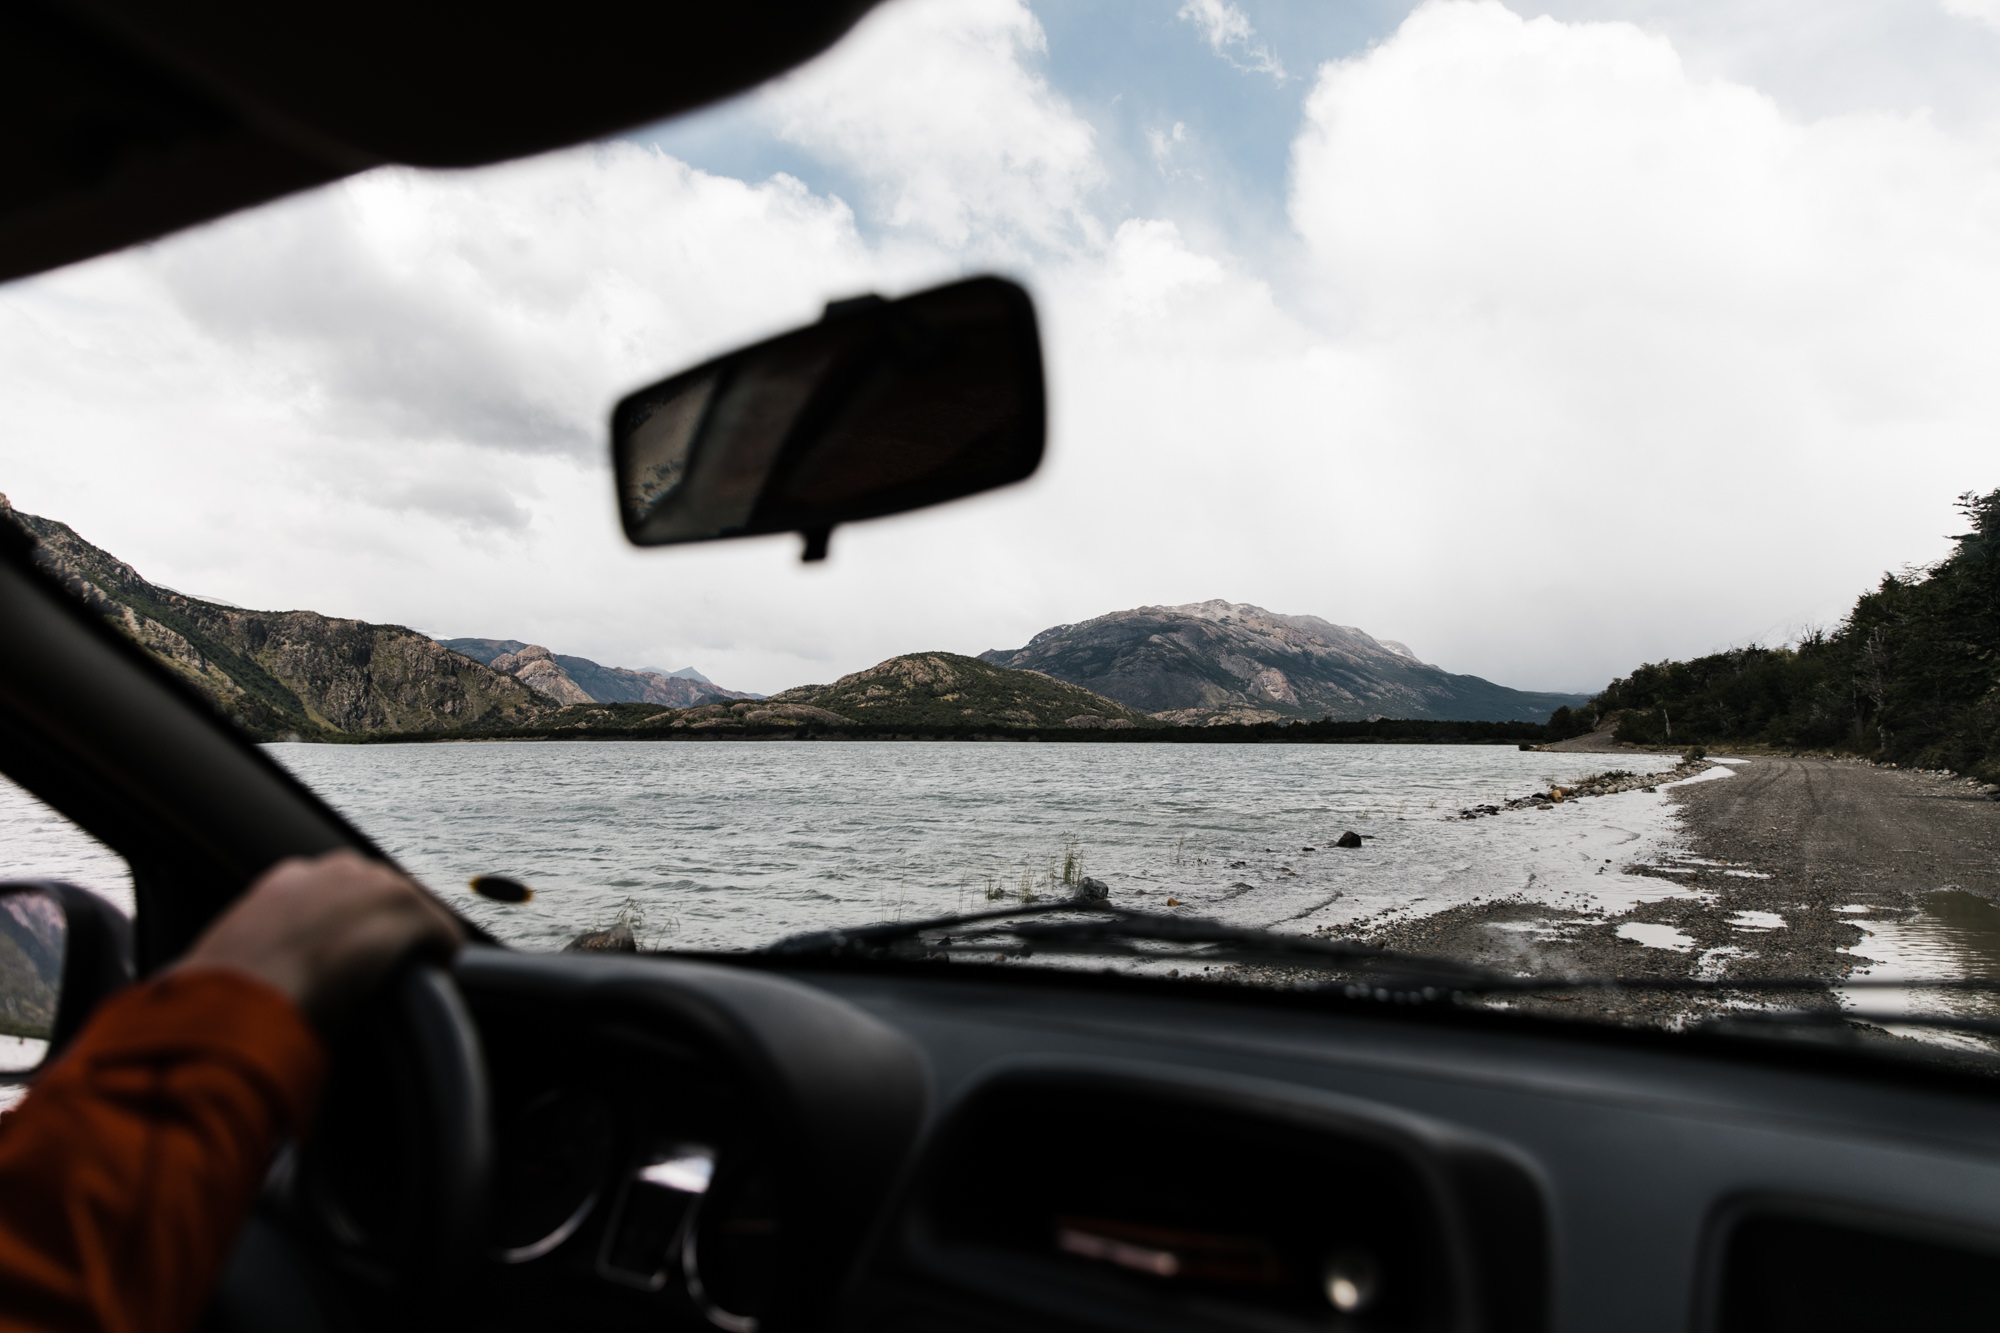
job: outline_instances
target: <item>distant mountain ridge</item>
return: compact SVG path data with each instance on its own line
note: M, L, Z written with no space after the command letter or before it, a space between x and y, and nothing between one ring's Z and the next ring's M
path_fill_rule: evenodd
M640 735L653 730L715 738L775 729L807 729L832 736L853 728L855 734L1004 732L1023 729L1064 731L1163 729L1163 725L1119 703L1038 673L1010 670L946 651L900 655L825 685L800 686L763 699L740 699L684 709L654 709L631 705L593 705L565 708L532 725L531 730L556 734L580 728L625 729Z
M1118 612L1041 632L1022 649L989 651L976 659L942 651L901 655L824 685L799 686L768 698L716 686L691 667L673 673L610 667L513 639L433 639L407 627L331 617L312 611L256 611L190 596L153 583L61 522L19 512L0 494L0 518L35 537L35 562L254 737L320 739L371 733L526 732L607 725L715 732L785 725L917 730L1112 729L1237 721L1398 718L1461 721L1544 721L1557 706L1580 707L1584 696L1518 691L1421 662L1407 646L1309 616L1283 616L1253 606L1219 601Z
M1515 690L1474 676L1454 674L1421 661L1409 647L1315 617L1275 613L1253 605L1212 600L1175 606L1144 606L1044 630L1019 649L986 651L979 659L1009 669L1038 671L1106 696L1162 721L1189 724L1307 719L1364 720L1382 717L1468 721L1545 721L1557 707L1579 707L1587 696Z
M764 696L722 688L689 667L672 674L646 669L606 667L590 659L553 653L544 647L510 639L466 638L440 639L443 646L520 679L546 697L558 703L649 703L684 709L711 702Z

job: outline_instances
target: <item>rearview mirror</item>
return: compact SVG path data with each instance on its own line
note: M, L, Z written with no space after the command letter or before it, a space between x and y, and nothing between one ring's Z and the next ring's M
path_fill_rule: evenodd
M1024 479L1036 470L1044 445L1044 394L1038 334L1031 301L1019 286L997 278L979 278L891 302L874 296L833 303L820 323L742 350L634 393L619 403L612 416L613 457L624 531L634 545L651 546L789 531L805 535L807 560L823 558L832 526L936 504Z

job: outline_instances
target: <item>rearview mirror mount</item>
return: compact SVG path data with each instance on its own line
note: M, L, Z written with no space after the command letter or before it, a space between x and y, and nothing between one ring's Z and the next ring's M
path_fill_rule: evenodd
M819 323L728 355L631 394L615 407L610 430L623 531L635 545L653 546L791 531L805 536L805 560L823 559L834 525L912 510L1023 480L1036 470L1045 444L1045 403L1039 340L1031 300L1018 285L991 277L964 281L891 302L875 296L832 303Z

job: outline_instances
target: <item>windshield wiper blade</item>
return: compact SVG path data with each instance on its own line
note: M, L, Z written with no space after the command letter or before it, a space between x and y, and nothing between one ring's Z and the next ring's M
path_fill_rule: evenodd
M1482 967L1429 956L1402 953L1355 941L1231 926L1205 918L1154 914L1092 901L1068 900L804 934L777 941L760 952L783 957L980 956L1061 953L1119 957L1152 962L1237 962L1327 971L1380 973L1396 988L1375 987L1402 999L1408 987L1421 988L1424 999L1436 999L1453 990L1505 984L1507 977ZM1183 952L1141 947L1149 945L1184 946ZM994 936L1013 943L981 943Z
M802 933L777 940L757 951L769 955L794 956L833 956L862 955L888 944L918 937L924 932L949 929L980 922L1053 913L1120 909L1107 909L1098 904L1068 899L1057 901L946 915L909 921L896 921Z

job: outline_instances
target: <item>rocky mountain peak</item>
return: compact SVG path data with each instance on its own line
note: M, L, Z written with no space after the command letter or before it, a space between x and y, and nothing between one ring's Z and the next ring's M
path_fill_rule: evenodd
M1281 614L1251 604L1215 599L1190 604L1144 606L1042 631L1022 649L987 651L980 660L1014 669L1038 670L1172 722L1248 722L1327 717L1358 720L1379 717L1460 720L1544 720L1555 707L1581 702L1581 696L1526 693L1422 663L1407 646L1314 616Z
M1370 656L1382 650L1413 661L1419 661L1413 651L1400 642L1378 639L1358 627L1339 625L1315 616L1276 613L1255 605L1214 599L1205 602L1140 609L1182 614L1234 627L1280 641L1297 640L1322 644L1335 649Z

